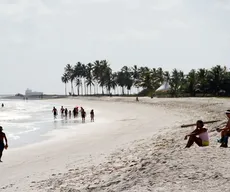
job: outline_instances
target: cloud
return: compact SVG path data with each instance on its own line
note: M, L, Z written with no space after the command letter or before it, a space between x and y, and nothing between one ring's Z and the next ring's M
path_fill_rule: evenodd
M0 36L1 45L0 50L2 54L0 61L2 71L2 82L10 82L8 86L4 84L4 87L12 87L13 81L10 77L14 76L18 81L17 86L24 90L25 82L37 87L30 87L43 91L51 89L59 90L62 86L58 75L62 73L63 66L67 62L74 63L79 60L85 62L93 61L95 59L105 58L111 61L113 68L121 68L124 63L138 64L144 63L152 68L156 65L168 69L171 67L177 67L186 70L192 66L197 67L203 64L206 66L213 65L217 62L230 62L229 58L230 44L229 40L230 29L229 20L230 16L228 11L229 1L203 0L205 1L195 0L190 1L180 0L0 0L0 23L1 27ZM42 80L38 80L32 74L28 83L26 76L35 72L45 74ZM49 75L51 70L54 75ZM44 67L48 70L43 71Z
M160 32L156 30L152 30L146 31L145 29L145 31L134 29L126 29L128 30L118 33L113 33L107 34L100 36L100 39L104 41L115 42L136 41L152 41L158 39L160 36Z
M230 9L230 1L228 0L218 0L220 1L215 1L214 5L213 3L213 8L221 9L227 11L229 11Z
M155 0L150 2L150 0L149 1L149 3L150 7L148 7L152 10L159 11L166 11L168 10L177 8L182 6L183 4L183 0Z

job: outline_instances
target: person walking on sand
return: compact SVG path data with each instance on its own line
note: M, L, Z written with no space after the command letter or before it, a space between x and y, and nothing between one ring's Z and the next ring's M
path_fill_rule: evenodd
M54 116L54 119L56 119L57 115L57 110L54 106L52 111Z
M222 129L218 128L216 130L221 133L221 139L217 141L221 143L220 147L226 147L224 148L228 147L228 138L230 135L230 110L227 110L225 113L228 119L227 125L223 128Z
M187 143L186 148L190 148L193 144L194 143L195 143L199 146L202 147L209 146L209 138L208 134L207 129L203 127L204 125L204 124L202 120L198 120L196 124L196 129L192 132L184 137L186 141L189 136L189 139Z
M1 157L2 159L2 155L4 148L7 149L8 147L8 143L7 138L4 132L3 131L2 133L3 129L0 125L0 162L2 162ZM4 145L4 141L5 139L5 143Z
M94 122L94 110L92 109L90 113L91 121L92 122Z

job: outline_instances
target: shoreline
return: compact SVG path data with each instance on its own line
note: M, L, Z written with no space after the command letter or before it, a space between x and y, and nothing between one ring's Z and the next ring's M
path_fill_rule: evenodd
M144 99L138 103L130 101L132 99L126 98L115 102L111 99L106 98L107 102L101 99L99 101L83 99L76 99L54 100L67 104L78 102L83 105L87 103L96 110L96 118L95 122L97 122L97 116L103 116L108 122L103 121L99 124L92 124L91 129L86 125L81 128L82 132L81 135L74 129L59 138L55 140L34 146L29 146L16 150L8 151L3 155L7 162L0 165L4 171L8 180L4 179L0 183L6 192L15 190L32 191L48 191L61 190L65 191L77 189L81 191L102 191L106 190L123 191L129 191L124 189L130 189L130 191L147 191L149 187L160 191L160 187L166 190L173 186L165 174L155 171L158 169L164 169L164 173L171 165L176 166L174 162L179 155L181 164L181 170L185 170L186 165L195 160L192 155L197 153L205 159L204 154L200 154L200 149L196 147L187 150L183 150L185 143L183 136L192 128L180 128L180 125L194 121L198 119L209 120L213 118L220 117L221 112L225 111L224 106L229 107L227 100L207 99ZM222 150L216 151L219 149L215 141L218 134L210 131L220 124L215 123L207 127L209 128L212 146L204 150L208 152L207 158L211 158L214 151L222 158L223 157ZM153 182L150 186L150 177L146 175L147 171L153 174L153 170L156 180L156 173L158 184ZM138 183L139 180L145 181L148 177L148 182L141 187ZM186 163L186 153L192 160ZM176 171L173 168L171 176L173 181L173 176L179 178L172 174ZM165 154L167 158L166 163L162 161ZM166 183L168 188L164 188L162 182ZM16 160L12 157L20 153ZM223 124L225 120L224 115L221 119ZM76 185L77 180L84 182ZM182 190L178 185L174 189ZM126 177L128 181L123 180L121 177ZM134 177L134 175L144 175L140 177ZM185 186L189 189L185 182L182 187ZM171 157L166 155L171 153ZM92 175L90 170L94 170ZM24 183L20 183L23 179ZM190 180L186 181L190 184Z

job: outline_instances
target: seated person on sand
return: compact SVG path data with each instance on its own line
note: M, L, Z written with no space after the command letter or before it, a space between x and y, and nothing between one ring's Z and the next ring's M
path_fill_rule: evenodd
M221 139L217 142L219 142L221 143L220 147L228 147L228 138L230 135L230 110L227 110L225 113L228 119L228 121L226 127L221 129L219 128L215 129L219 132L221 132Z
M208 146L209 144L209 138L208 134L207 129L203 127L204 125L203 121L199 120L198 120L196 124L196 129L192 132L184 137L186 141L189 136L189 139L187 143L186 148L188 148L192 146L194 142L199 146L201 147Z

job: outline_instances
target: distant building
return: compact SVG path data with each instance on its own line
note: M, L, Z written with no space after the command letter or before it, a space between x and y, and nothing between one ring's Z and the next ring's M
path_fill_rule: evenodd
M42 96L43 94L43 92L38 92L30 90L32 89L28 89L25 91L25 95L26 97L31 96Z

